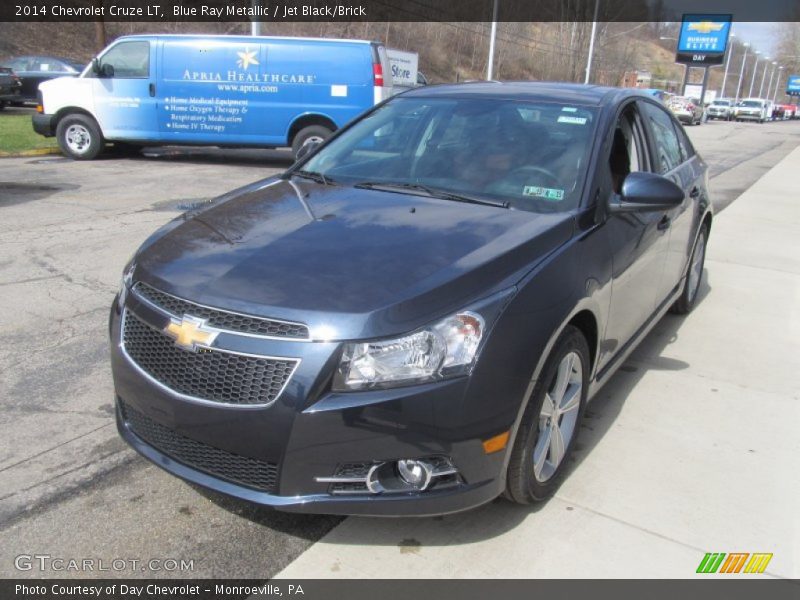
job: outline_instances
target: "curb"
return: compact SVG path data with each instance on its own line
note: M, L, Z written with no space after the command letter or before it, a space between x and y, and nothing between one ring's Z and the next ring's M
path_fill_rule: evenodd
M56 148L42 148L40 149L35 149L18 152L8 152L0 151L0 158L28 157L35 156L40 156L56 154L60 154L60 149Z

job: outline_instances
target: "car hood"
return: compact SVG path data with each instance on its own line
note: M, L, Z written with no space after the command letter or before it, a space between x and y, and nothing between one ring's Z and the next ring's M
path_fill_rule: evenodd
M270 180L241 189L202 211L180 217L148 240L137 254L135 276L166 292L206 305L263 316L303 322L313 327L334 324L340 339L389 335L412 330L515 283L537 263L571 237L574 223L571 215L533 213L389 192L318 184L302 180Z

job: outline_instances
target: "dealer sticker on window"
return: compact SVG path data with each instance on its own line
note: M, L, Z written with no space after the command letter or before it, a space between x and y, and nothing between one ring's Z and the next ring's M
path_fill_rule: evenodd
M561 201L564 197L564 189L549 188L534 186L525 186L523 190L523 196L532 196L554 201Z
M565 123L583 125L587 123L587 118L583 117L570 116L566 115L562 115L558 117L557 122L561 123Z

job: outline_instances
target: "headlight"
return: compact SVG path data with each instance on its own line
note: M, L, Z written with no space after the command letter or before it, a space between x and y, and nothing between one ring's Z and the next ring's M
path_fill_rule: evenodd
M133 280L133 276L136 266L135 262L132 258L123 270L119 294L119 305L120 307L124 306L127 294L130 289Z
M423 382L468 373L474 362L485 327L484 319L477 313L464 311L447 318L431 326L406 336L389 340L345 344L342 358L334 380L334 390L361 390L379 387L389 387Z

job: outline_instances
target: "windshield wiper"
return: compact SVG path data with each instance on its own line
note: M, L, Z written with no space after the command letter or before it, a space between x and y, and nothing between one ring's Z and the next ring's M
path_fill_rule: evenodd
M435 198L502 208L508 208L510 203L474 197L434 188L421 184L407 183L372 182L367 181L354 184L355 188L372 189L381 191L404 192L422 192L424 195Z
M335 185L335 181L330 178L319 172L310 171L302 170L292 171L288 176L294 176L303 178L311 180L324 185Z

